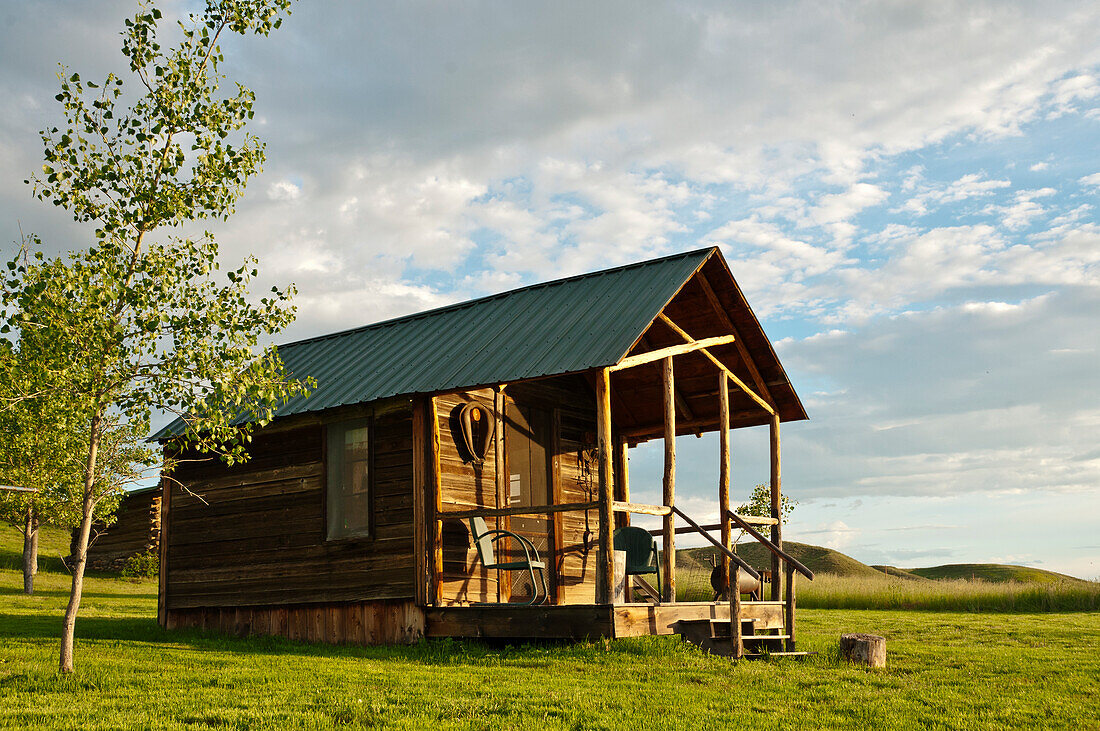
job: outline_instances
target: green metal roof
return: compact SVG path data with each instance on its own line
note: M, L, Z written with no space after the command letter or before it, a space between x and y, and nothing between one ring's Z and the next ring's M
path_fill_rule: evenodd
M623 358L661 310L716 249L709 248L540 284L281 346L277 349L289 373L297 378L313 377L318 385L308 397L295 397L276 411L277 418L406 394L425 394L575 372L613 365ZM152 437L161 439L183 432L179 418Z

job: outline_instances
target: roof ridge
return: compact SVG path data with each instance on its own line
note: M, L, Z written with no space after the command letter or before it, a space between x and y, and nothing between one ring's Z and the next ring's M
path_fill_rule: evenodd
M710 246L685 252L681 252L656 258L595 271L578 274L547 281L534 283L517 288L416 312L333 332L302 339L275 346L279 349L287 348L345 336L377 328L386 327L404 322L470 307L480 303L513 295L520 292L560 285L574 281L656 264L679 258L687 258L716 250L718 246Z

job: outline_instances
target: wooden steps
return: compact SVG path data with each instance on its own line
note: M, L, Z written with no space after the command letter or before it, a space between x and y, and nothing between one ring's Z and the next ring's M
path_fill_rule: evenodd
M698 646L706 652L725 657L737 657L738 653L731 635L731 622L712 619L694 619L675 622L674 628L684 641ZM812 653L795 651L786 647L790 638L790 634L757 634L756 620L741 618L741 657L745 659L760 659L770 657L804 657Z

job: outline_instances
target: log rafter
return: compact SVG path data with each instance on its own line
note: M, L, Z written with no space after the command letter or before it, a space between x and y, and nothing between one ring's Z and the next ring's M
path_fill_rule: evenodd
M702 346L694 348L707 358L722 371L726 374L728 378L762 408L773 416L776 412L774 408L754 391L741 379L706 349L714 344L708 342L716 338L709 338L702 340L696 340L663 313L658 313L658 318L684 339L688 345ZM730 342L736 342L736 338L732 336L727 336L731 338Z
M618 363L608 368L608 372L615 372L659 361L675 356L693 352L704 352L707 348L732 343L735 338L731 335L726 335L699 340L646 352L624 358Z
M695 278L716 315L729 332L736 337L735 345L741 358L749 372L753 382L763 398L774 406L774 402L768 386L775 385L782 385L785 381L778 381L766 384L750 355L749 351L738 330L721 304L715 291L704 274L700 272L698 276Z

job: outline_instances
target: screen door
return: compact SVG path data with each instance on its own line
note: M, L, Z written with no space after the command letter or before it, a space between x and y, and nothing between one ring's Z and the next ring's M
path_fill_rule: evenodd
M550 465L548 454L550 423L549 412L509 402L506 411L505 438L508 477L506 499L507 507L546 505L550 503ZM510 530L525 537L532 542L546 566L546 579L548 586L552 578L549 569L551 562L550 554L552 523L547 516L530 515L509 517ZM532 597L531 577L527 571L514 571L510 573L511 601L526 601ZM510 548L514 559L523 559L523 549L514 542Z

